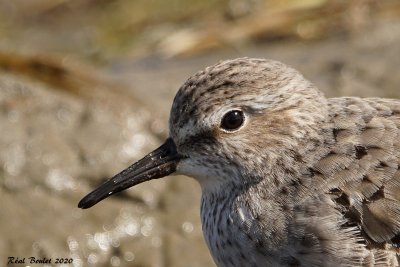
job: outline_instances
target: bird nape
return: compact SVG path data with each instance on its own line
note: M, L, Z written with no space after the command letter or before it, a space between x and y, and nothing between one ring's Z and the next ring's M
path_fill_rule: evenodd
M194 177L202 187L201 217L205 240L216 264L223 266L400 266L400 100L391 99L347 97L327 98L297 71L277 61L251 58L240 58L220 62L190 77L179 89L172 106L169 124L170 135L165 144L112 178L81 200L79 208L88 208L111 195L140 183L172 174L182 174Z

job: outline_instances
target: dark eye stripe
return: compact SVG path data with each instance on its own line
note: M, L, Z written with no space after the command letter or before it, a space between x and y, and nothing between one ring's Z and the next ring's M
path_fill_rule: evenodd
M243 112L239 110L233 110L228 112L223 116L220 127L225 130L230 131L231 131L235 130L239 128L243 125L245 118L245 117Z

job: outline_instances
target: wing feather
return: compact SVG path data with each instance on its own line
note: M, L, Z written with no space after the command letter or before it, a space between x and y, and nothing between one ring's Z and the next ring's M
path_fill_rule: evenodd
M400 232L400 101L396 100L349 98L334 98L330 100L335 141L330 153L323 157L314 167L317 173L323 176L323 180L328 184L327 189L343 214L347 219L350 225L359 225L367 246L376 247L381 247L385 245L389 245L395 248L400 246L399 238Z

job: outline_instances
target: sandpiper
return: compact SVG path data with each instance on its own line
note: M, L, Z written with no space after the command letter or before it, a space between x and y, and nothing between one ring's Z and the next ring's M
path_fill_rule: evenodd
M112 178L81 200L78 207L89 208L106 197L142 182L172 174L182 174L191 176L198 180L202 189L201 217L204 236L216 264L221 267L238 266L400 266L400 100L349 97L327 98L297 71L277 61L247 58L240 58L220 62L201 71L188 79L179 90L174 100L170 116L170 136L163 145Z

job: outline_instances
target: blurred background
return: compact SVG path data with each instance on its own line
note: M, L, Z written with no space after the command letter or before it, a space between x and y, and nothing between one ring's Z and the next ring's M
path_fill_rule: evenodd
M0 0L0 266L23 266L7 264L7 257L15 257L58 258L72 258L74 263L62 266L206 267L214 265L204 243L199 220L200 189L195 181L186 177L171 177L146 183L112 197L88 210L77 209L77 203L86 193L160 144L167 135L167 120L173 97L179 87L191 74L222 59L246 56L277 59L295 67L329 96L352 95L363 96L400 97L400 1L396 0L219 0L133 0L29 0Z

